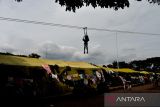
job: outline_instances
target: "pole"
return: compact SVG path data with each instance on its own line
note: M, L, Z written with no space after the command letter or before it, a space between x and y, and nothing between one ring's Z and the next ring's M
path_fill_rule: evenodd
M118 49L118 36L116 31L116 50L117 62L117 67L119 70L119 62Z
M48 46L46 44L46 58L47 60L47 56L48 52L47 53L48 49Z

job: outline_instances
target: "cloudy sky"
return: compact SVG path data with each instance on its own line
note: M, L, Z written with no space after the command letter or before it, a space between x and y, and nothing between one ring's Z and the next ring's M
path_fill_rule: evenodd
M117 59L116 40L116 32L88 31L88 34L90 38L89 47L89 54L84 56L83 51L83 44L82 40L83 34L83 30L47 26L30 24L18 23L14 22L0 21L0 52L9 52L17 54L24 54L28 55L30 53L35 52L39 54L44 58L53 59L59 59L77 61L85 61L94 63L99 64L108 64ZM41 21L60 24L74 25L76 26L100 28L109 29L131 31L135 32L156 33L160 33L160 6L156 5L150 4L144 0L143 2L137 2L133 0L130 0L130 7L122 10L115 11L112 9L105 9L88 7L84 7L76 11L76 13L70 12L66 12L64 7L62 7L58 4L54 3L54 0L24 0L20 3L14 2L14 0L0 0L0 17L5 17L16 18L20 19ZM118 33L118 59L122 61L129 61L137 59L142 59L150 57L160 56L160 36L131 34L122 33Z

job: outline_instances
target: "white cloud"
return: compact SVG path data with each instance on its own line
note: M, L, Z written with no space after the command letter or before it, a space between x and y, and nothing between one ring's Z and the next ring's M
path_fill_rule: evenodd
M114 60L116 60L116 50L115 33L104 32L98 31L87 31L90 38L89 45L89 54L84 56L83 51L83 43L82 39L83 35L83 30L63 28L46 26L30 24L18 23L12 22L0 21L1 26L0 27L0 51L8 51L20 54L28 54L34 52L40 53L44 58L47 52L48 58L69 60L84 61L102 64L110 63ZM52 0L25 0L21 3L17 3L12 0L0 0L0 16L7 17L32 20L43 21L47 22L65 24L91 27L111 29L125 30L134 31L153 33L159 33L160 20L159 22L160 17L159 6L155 5L152 5L145 1L140 2L132 1L130 7L123 10L115 11L111 9L104 9L98 8L94 9L90 7L84 7L80 9L75 13L65 11L65 8L57 4ZM160 56L160 50L159 45L160 41L159 37L147 36L132 34L126 34L118 33L118 40L119 60L124 60L128 61L133 59L140 58L156 56Z
M60 59L64 60L77 61L85 61L94 63L98 64L102 64L106 62L106 55L103 54L103 52L99 51L100 50L96 47L91 48L89 52L89 54L83 54L83 51L81 52L75 48L70 46L65 46L57 45L51 42L44 42L46 43L42 43L39 47L38 54L39 52L42 56L43 57L47 57L49 59Z
M13 53L17 51L17 49L11 45L7 44L1 44L0 49L1 52L6 52Z

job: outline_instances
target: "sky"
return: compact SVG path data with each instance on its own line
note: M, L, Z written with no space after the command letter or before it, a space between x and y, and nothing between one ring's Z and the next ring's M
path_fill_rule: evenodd
M117 33L117 43L116 40L116 32L92 31L88 29L88 34L90 39L89 44L89 54L83 54L83 43L82 39L84 35L83 29L74 29L57 27L40 25L29 24L13 22L9 22L0 20L0 52L10 52L16 54L23 54L27 55L31 53L37 53L43 57L41 58L53 59L57 59L71 61L84 61L97 64L108 64L118 59L118 61L127 61L138 60L147 58L152 57L160 57L160 49L159 45L160 41L160 36L132 34L124 33ZM132 0L130 0L130 7L128 8L120 9L116 11L112 9L106 9L87 7L83 7L79 9L74 12L65 11L65 7L62 7L53 0L24 0L20 3L18 3L13 0L0 0L0 17L16 18L20 19L40 21L68 25L72 25L86 27L100 28L105 29L120 30L136 32L153 33L160 33L160 6L154 4L150 4L146 1L139 2Z

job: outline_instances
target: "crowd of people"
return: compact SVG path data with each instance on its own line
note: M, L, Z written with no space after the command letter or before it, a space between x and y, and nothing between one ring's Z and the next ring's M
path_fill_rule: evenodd
M90 72L88 73L85 72L85 69L78 69L74 71L77 71L73 73L69 73L74 69L69 66L65 67L61 72L59 66L55 65L51 65L49 66L50 70L49 72L45 69L41 68L35 69L31 72L30 76L26 77L18 75L13 74L15 73L8 72L3 75L0 75L4 78L1 78L0 89L0 95L5 96L34 96L39 97L52 96L66 94L64 93L70 92L77 95L95 95L100 93L109 92L110 87L114 87L121 86L126 90L131 90L132 86L136 84L137 85L141 85L150 83L154 83L155 86L158 86L160 76L157 74L150 74L130 73L116 73L112 71L105 71L107 70L101 68L99 69L89 69Z

